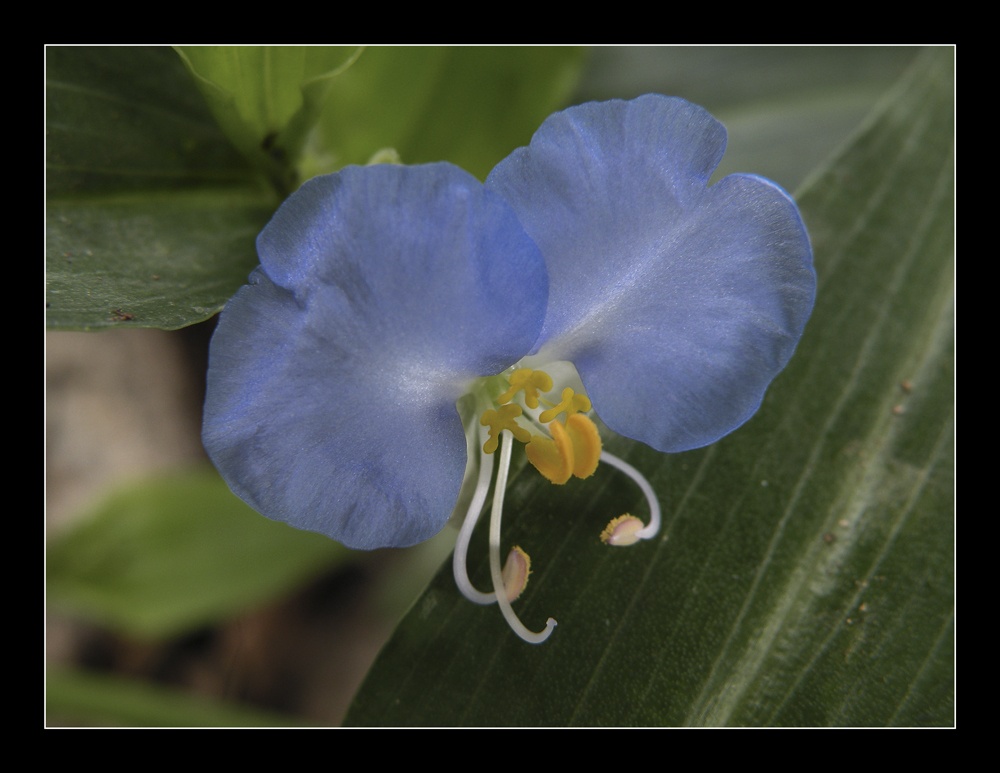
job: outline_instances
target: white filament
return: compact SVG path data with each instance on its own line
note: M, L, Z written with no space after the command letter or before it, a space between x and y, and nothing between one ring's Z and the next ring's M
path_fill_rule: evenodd
M635 534L639 539L650 539L658 533L661 520L661 509L653 488L646 478L632 465L602 449L600 460L614 467L628 475L639 487L646 498L650 511L650 523Z
M557 623L553 618L548 618L545 629L536 633L527 629L517 616L507 598L502 573L500 547L501 518L504 497L511 457L511 446L513 435L509 430L503 430L501 440L500 458L491 513L489 540L490 562L491 573L496 599L505 618L512 630L526 642L538 644L547 640Z
M496 593L484 593L478 590L472 585L467 572L467 553L471 538L487 496L493 468L493 456L482 451L482 447L488 436L487 427L481 427L479 433L480 468L476 488L462 525L457 539L453 556L453 569L456 585L465 598L477 604L486 605L496 601Z

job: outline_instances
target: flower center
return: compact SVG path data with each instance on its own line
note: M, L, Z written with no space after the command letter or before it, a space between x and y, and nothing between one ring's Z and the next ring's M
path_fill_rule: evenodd
M654 537L659 530L660 512L658 501L649 482L631 465L603 450L599 430L587 414L593 406L585 394L569 386L562 388L558 402L539 397L554 390L555 381L546 371L518 367L500 376L482 380L479 387L478 435L481 450L478 480L456 543L453 566L457 586L466 598L481 605L497 602L510 627L525 641L539 644L548 638L557 622L550 617L544 629L537 633L526 629L510 605L526 588L531 564L528 554L517 545L511 549L502 569L500 563L500 528L503 503L511 458L513 440L524 443L527 460L552 484L565 484L571 477L586 478L594 474L601 460L628 475L640 487L648 502L651 518L648 526L635 516L624 514L612 520L601 535L602 543L623 546ZM494 453L500 448L500 460L492 507L489 540L492 593L479 592L468 579L466 557L471 536L485 501L492 476Z
M483 444L483 452L493 454L498 446L500 432L508 429L515 439L526 444L527 459L542 475L555 484L565 484L571 476L586 478L595 473L601 454L601 440L596 425L585 413L591 410L591 403L588 397L567 386L562 390L560 402L555 403L539 398L539 392L551 392L554 383L552 377L544 371L521 368L513 371L509 378L509 388L495 399L498 407L484 410L479 422L488 429L489 439ZM539 431L532 432L517 422L519 418L527 419ZM549 407L538 412L540 402ZM522 392L521 403L513 402ZM557 419L565 413L563 422Z

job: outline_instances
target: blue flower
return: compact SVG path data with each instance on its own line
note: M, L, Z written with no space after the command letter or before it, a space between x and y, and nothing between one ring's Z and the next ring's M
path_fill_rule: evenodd
M585 104L550 116L531 141L495 167L484 185L452 165L352 167L308 182L285 202L257 240L261 265L223 311L211 347L204 429L205 447L234 492L266 516L326 534L355 549L410 545L437 534L456 508L468 513L456 550L456 577L465 596L482 603L498 602L514 629L531 642L549 635L526 632L509 609L531 571L526 554L515 548L502 571L499 565L499 517L513 439L524 442L529 460L554 484L591 474L601 460L623 470L644 488L652 512L649 527L628 515L614 521L603 537L614 545L652 536L658 527L658 506L649 484L636 470L602 450L590 408L614 431L672 453L710 444L750 419L769 384L790 358L813 306L815 279L808 237L795 205L781 188L757 176L733 175L707 185L725 150L725 129L703 109L679 99L648 95L635 100ZM487 495L497 448L500 456L490 540L494 593L478 593L465 577L464 550Z

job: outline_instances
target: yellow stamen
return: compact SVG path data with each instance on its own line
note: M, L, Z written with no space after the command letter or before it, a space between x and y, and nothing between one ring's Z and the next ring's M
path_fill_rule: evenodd
M580 413L575 413L567 418L565 425L566 430L571 440L574 454L573 475L579 478L587 478L594 474L600 460L602 448L602 442L597 428L593 421L585 415Z
M509 380L510 388L496 399L499 404L507 403L514 398L518 391L524 390L524 402L526 406L533 409L538 407L539 401L538 392L549 392L553 387L552 377L543 371L536 371L529 368L519 368L512 373Z
M513 602L521 595L526 587L531 570L531 563L530 558L526 552L518 546L514 546L509 553L502 571L503 584L508 602Z
M521 442L528 443L531 439L531 433L516 423L516 418L522 415L522 408L515 404L502 405L498 410L488 409L481 415L480 424L489 427L489 436L483 447L483 451L488 454L495 453L499 443L498 439L502 430L506 429L511 431L515 438Z
M552 421L561 413L565 411L568 417L578 412L585 412L590 410L592 406L591 402L585 394L576 394L574 390L570 387L565 387L562 392L560 403L540 414L538 419L543 423L547 423Z
M638 534L646 525L637 517L626 513L612 520L600 535L601 542L613 546L626 546L634 544L643 538Z
M574 471L574 456L573 443L569 434L560 422L555 422L550 427L552 434L552 439L538 434L532 436L531 440L525 448L529 462L545 477L554 484L561 485L568 481Z

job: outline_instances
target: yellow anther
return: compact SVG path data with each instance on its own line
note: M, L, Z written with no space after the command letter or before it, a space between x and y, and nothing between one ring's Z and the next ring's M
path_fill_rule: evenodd
M590 418L582 414L572 414L565 423L553 422L548 426L552 434L551 438L535 434L526 447L527 458L542 475L555 484L563 484L572 476L587 478L596 471L601 455L602 446L600 436L596 426Z
M570 386L563 389L560 402L551 408L542 412L539 416L539 420L543 423L548 423L555 419L559 413L565 411L568 417L578 412L585 412L590 410L592 406L591 402L585 394L577 394Z
M513 404L501 405L498 410L488 409L481 415L480 424L489 427L489 436L483 447L484 452L490 454L495 452L499 443L499 436L502 430L506 429L511 431L515 438L521 442L527 443L531 438L530 432L516 423L516 418L522 414L522 410L520 406Z
M623 514L610 522L600 536L601 542L613 546L626 546L634 544L642 538L638 534L646 525L638 518L630 514Z
M601 456L602 445L601 440L597 427L591 419L582 413L575 413L567 418L565 428L571 440L574 453L573 475L580 478L587 478L595 473Z
M505 591L508 602L512 602L518 598L526 587L531 570L530 556L517 545L510 550L502 571L502 578Z
M509 380L510 388L496 399L499 404L507 403L514 398L518 391L524 391L524 402L526 406L533 409L538 407L539 402L538 393L550 391L553 387L553 380L547 373L526 368L519 368L512 373Z
M568 481L574 471L574 452L571 437L561 423L557 422L551 425L552 439L536 433L525 448L529 462L546 478L552 483L561 485Z

